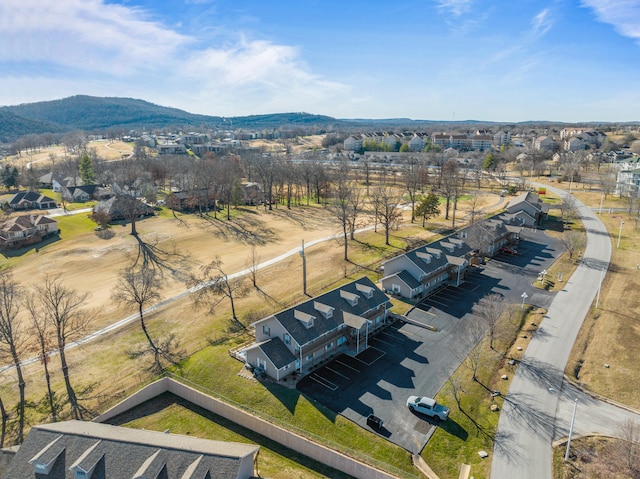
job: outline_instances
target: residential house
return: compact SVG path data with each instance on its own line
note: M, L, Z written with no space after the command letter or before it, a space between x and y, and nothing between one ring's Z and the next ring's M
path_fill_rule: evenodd
M295 373L299 375L307 374L312 368L338 354L356 355L368 348L369 338L387 325L390 305L389 298L369 279L364 277L359 279L290 308L259 320L251 325L255 330L255 343L244 350L247 365L257 369L275 380L281 380Z
M16 193L9 201L9 206L15 210L21 210L40 209L38 210L54 209L58 207L58 206L55 200L37 192L29 191Z
M257 462L259 447L255 445L203 439L194 437L90 422L72 420L50 424L33 426L12 460L4 477L14 479L164 479L174 478L191 479L250 479L258 475L254 468Z
M43 239L58 234L59 230L56 221L43 215L21 215L9 219L0 224L0 247L17 248L40 242Z
M104 213L109 215L111 221L128 220L132 214L139 218L151 216L155 215L153 208L147 205L139 199L125 195L120 195L118 196L114 196L106 200L101 201L94 207L94 211L98 213Z
M51 189L55 192L61 192L64 181L60 176L53 172L50 172L41 176L38 180L40 188Z
M174 192L169 195L166 200L166 205L167 207L177 211L183 211L208 210L216 204L213 195L206 189L201 189L199 190L195 190Z
M544 219L546 219L548 212L548 205L540 200L539 196L535 193L531 192L524 192L510 200L505 208L506 212L516 215L523 220L523 225L530 227L536 227L540 225Z
M393 294L408 298L427 295L437 289L448 284L459 285L469 264L468 258L471 250L461 238L449 237L444 239L413 250L386 261L383 265L384 277L380 280L383 290Z
M84 202L94 200L105 200L114 196L110 189L100 185L94 184L92 185L71 186L63 188L62 196L66 201L75 202Z

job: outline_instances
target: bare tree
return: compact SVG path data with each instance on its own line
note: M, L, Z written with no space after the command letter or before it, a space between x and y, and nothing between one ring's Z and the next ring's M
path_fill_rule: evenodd
M501 294L491 293L481 298L479 302L474 305L472 309L473 314L477 316L485 325L489 338L489 345L492 350L494 349L494 343L499 331L499 320L508 309L509 305Z
M459 181L458 177L459 171L459 164L455 159L451 158L446 160L442 168L442 186L441 191L445 198L445 219L449 219L449 215L452 201L454 203L454 209L457 202L458 191L459 187ZM454 217L454 227L455 225L455 215Z
M4 359L10 359L14 366L17 375L19 392L18 413L18 427L16 440L18 444L22 444L25 421L25 381L23 375L20 357L23 351L28 338L28 334L22 323L18 318L21 303L22 291L8 270L2 270L0 274L0 356Z
M220 257L216 257L211 263L202 267L200 275L192 274L187 281L187 286L193 290L192 298L196 307L203 305L207 305L210 313L214 313L215 309L225 298L229 299L232 312L232 318L237 327L241 329L245 329L245 325L238 319L235 307L235 300L245 296L248 292L242 277L234 278L230 278L224 271L222 267L223 263Z
M411 222L413 223L416 217L415 208L418 192L422 186L421 181L421 172L420 174L421 166L419 160L416 158L410 158L402 165L401 170L405 186L411 205Z
M66 357L66 349L68 342L80 337L84 332L91 318L83 306L89 294L78 294L75 290L65 287L59 275L46 275L41 283L33 286L33 299L39 303L38 313L44 315L45 320L54 331L57 349L60 360L69 403L71 407L73 418L82 420L83 414L69 376L69 367Z
M570 261L573 258L574 254L585 246L585 236L583 232L577 231L564 232L564 236L562 241L566 251L568 252Z
M37 346L38 356L44 368L47 391L45 400L47 404L53 422L57 421L58 416L61 406L51 386L51 375L49 369L49 363L51 355L52 343L52 336L48 322L46 320L46 314L39 310L43 305L30 295L25 298L25 306L30 313L32 329L34 335L37 342Z
M619 439L620 446L616 450L616 455L620 465L623 467L625 472L631 477L636 478L640 477L640 429L635 422L631 420L626 420L620 428Z
M173 337L161 344L156 342L152 339L147 327L144 316L145 309L160 297L159 292L159 280L157 271L149 268L141 268L137 270L132 267L122 271L112 294L112 299L117 302L126 305L137 307L141 328L147 340L150 349L142 351L141 355L149 351L153 353L154 361L153 371L159 374L163 369L162 359L166 359L173 363L171 347Z
M384 227L385 233L385 244L389 246L389 235L391 230L397 227L402 215L400 208L401 195L396 189L389 185L383 180L373 191L372 199L376 220Z
M329 208L342 231L344 246L344 260L348 262L348 236L350 229L350 223L354 192L358 187L348 180L348 165L343 163L336 177Z
M258 255L256 246L255 244L251 246L250 254L247 263L249 272L254 288L257 288L257 272L260 261L260 256Z
M608 172L602 175L600 181L603 194L606 199L610 194L613 194L616 189L617 182L617 178L616 174Z

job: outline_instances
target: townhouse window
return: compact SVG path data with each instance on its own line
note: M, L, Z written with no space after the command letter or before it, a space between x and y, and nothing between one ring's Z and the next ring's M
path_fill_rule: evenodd
M337 340L337 345L339 346L345 343L346 343L346 337L342 336Z
M311 361L313 358L313 354L308 354L305 359L307 361Z
M267 336L270 336L270 329L268 325L263 325L263 334Z
M284 343L288 345L290 344L290 335L287 333L285 333L284 336Z

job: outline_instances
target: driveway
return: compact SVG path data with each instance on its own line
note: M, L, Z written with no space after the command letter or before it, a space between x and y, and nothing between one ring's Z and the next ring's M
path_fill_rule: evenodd
M371 339L369 350L355 358L341 356L298 382L298 389L304 394L364 427L377 433L412 453L419 453L435 430L437 422L418 414L411 414L406 407L406 398L413 394L431 396L436 394L474 346L468 330L475 320L470 313L473 304L490 292L503 294L509 302L520 303L523 291L528 293L527 302L544 307L550 305L554 294L534 288L531 284L542 270L549 267L562 251L557 241L540 230L524 230L518 256L500 253L481 268L471 268L459 287L449 286L428 297L407 313L408 322L399 321ZM380 430L372 430L366 423L367 416L372 413L384 420L384 427Z

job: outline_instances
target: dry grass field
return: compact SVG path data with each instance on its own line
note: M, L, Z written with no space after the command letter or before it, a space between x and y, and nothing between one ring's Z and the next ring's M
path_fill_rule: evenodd
M261 262L299 248L303 239L306 243L335 234L339 231L327 209L320 206L298 207L289 210L280 206L269 213L260 207L236 210L231 221L193 215L173 215L169 212L138 222L137 227L142 239L168 251L175 251L188 258L188 266L178 274L165 273L162 278L161 298L165 299L185 291L184 275L219 256L228 275L247 268L253 246ZM12 265L14 277L24 288L37 283L47 274L59 274L67 287L89 294L86 307L91 310L91 330L95 331L134 313L136 309L122 307L110 299L120 271L131 263L137 247L136 241L129 233L130 225L113 225L104 239L93 231L93 224L85 218L73 217L83 221L84 229L65 225L66 218L61 218L61 240L21 255L0 256L4 263ZM146 344L138 322L134 321L126 327L85 345L69 350L73 378L83 392L88 409L98 412L105 402L112 403L124 392L130 392L152 378L147 369L151 362L149 357L144 356L133 359L128 355ZM308 293L314 295L336 285L348 275L377 274L369 267L383 256L394 255L419 241L429 240L435 233L417 226L406 225L392 233L391 246L385 246L382 230L359 233L349 247L350 262L343 261L343 248L339 240L326 241L306 249ZM187 356L226 336L231 314L226 300L211 314L204 310L195 310L190 298L186 297L163 307L147 317L151 336L158 337L175 336L180 345L180 356ZM269 267L257 272L257 288L236 303L240 318L246 324L265 315L305 299L302 290L302 264L299 256L295 254ZM30 400L36 402L44 396L44 382L41 365L34 364L27 368L27 393ZM0 394L6 407L12 407L16 393L14 374L9 369L0 376ZM55 356L52 360L55 389L61 394L64 389ZM485 206L500 208L497 195L484 195L481 202ZM451 226L441 216L428 225L432 228ZM39 414L32 409L30 421L39 422ZM465 203L460 203L459 219L464 215ZM406 210L405 221L410 219Z
M22 152L21 156L15 155L6 157L7 160L19 167L23 167L29 164L39 168L46 168L60 159L61 160L67 156L64 146L57 145L32 152ZM87 147L90 149L95 149L97 155L101 158L108 161L120 159L130 155L133 151L133 145L122 141L100 140L88 142Z

